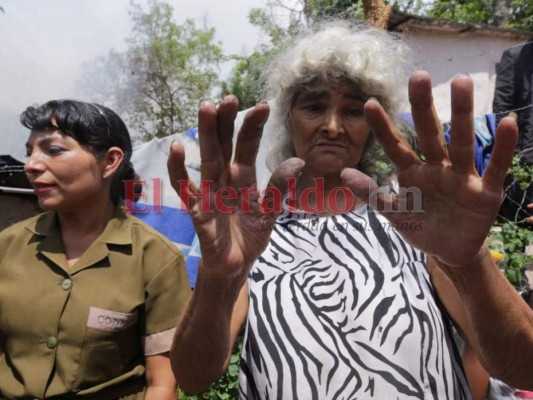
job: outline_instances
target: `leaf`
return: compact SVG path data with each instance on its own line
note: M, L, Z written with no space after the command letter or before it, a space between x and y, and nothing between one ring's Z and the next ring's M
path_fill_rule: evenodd
M129 47L122 53L112 52L107 56L85 66L81 86L82 90L90 94L96 93L100 102L113 108L122 115L129 128L136 132L140 140L148 140L154 137L162 137L185 131L196 125L198 99L208 98L218 81L218 66L224 59L221 44L215 40L215 30L208 27L197 28L193 20L189 19L178 25L174 19L174 11L171 5L165 1L150 0L147 9L132 3L130 11L133 27L127 42Z

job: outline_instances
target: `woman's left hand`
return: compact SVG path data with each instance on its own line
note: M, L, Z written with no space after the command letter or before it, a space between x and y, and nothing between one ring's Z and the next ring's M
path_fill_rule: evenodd
M433 104L430 77L428 73L421 71L412 75L409 84L409 97L419 146L426 160L420 159L397 128L391 122L378 101L370 100L365 105L365 115L376 137L395 166L401 191L398 195L389 195L380 191L375 182L357 170L345 169L341 175L347 185L359 197L369 203L387 218L410 244L435 257L440 262L453 267L465 267L472 264L481 254L484 241L497 214L502 200L502 189L507 172L512 159L518 131L515 120L510 117L503 118L498 126L494 148L488 165L482 178L477 174L474 164L474 148L475 142L473 104L473 81L467 76L458 76L453 79L451 85L452 102L451 141L447 147L440 123Z

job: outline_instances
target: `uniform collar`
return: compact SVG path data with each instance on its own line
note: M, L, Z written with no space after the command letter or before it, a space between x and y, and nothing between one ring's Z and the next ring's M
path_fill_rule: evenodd
M104 231L99 238L98 241L105 243L120 245L132 245L132 221L127 214L122 206L117 206L115 209L112 217L108 223Z
M85 252L82 256L70 270L67 266L66 256L56 213L50 212L43 213L39 217L28 222L26 229L35 235L43 237L37 247L37 251L43 256L55 264L68 273L73 274L103 261L105 265L109 265L105 260L109 256L110 249L109 244L123 246L128 246L132 244L132 221L121 206L115 208L113 215L106 227L100 236Z
M116 206L112 216L103 232L97 240L99 242L121 245L127 245L132 244L132 222L122 206ZM25 228L33 234L46 237L50 236L54 236L60 233L57 215L55 212L45 212L35 219L30 220Z

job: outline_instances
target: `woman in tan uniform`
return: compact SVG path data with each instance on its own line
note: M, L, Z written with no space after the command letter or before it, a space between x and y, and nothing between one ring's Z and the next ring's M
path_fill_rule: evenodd
M128 131L122 120L112 111L99 105L68 100L60 100L29 108L21 115L21 123L31 131L26 146L28 155L25 170L45 213L12 226L0 233L0 333L2 353L0 360L0 398L7 399L176 399L176 385L167 356L176 324L190 292L183 256L170 241L125 211L121 205L124 195L124 180L136 179L130 160L132 146Z

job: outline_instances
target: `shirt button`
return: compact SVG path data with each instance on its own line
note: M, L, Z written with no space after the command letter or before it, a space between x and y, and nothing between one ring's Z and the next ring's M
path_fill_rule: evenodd
M65 290L69 290L72 286L72 281L70 279L66 279L61 283L61 287Z
M49 349L53 349L57 347L58 342L56 337L51 336L46 339L46 345Z

